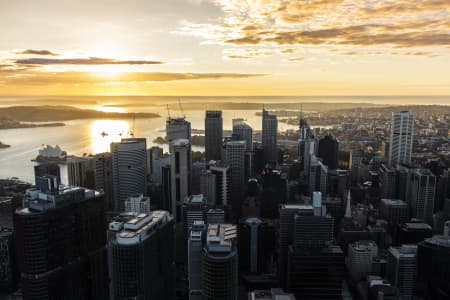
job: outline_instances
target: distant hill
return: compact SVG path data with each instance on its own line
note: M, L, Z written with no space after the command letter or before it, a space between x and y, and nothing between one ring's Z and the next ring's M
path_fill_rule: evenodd
M271 103L239 102L189 102L181 104L184 110L261 110L263 107L268 110L293 110L300 111L300 103L284 102L278 103L275 101ZM327 111L334 110L337 108L343 109L366 108L373 108L386 107L387 105L374 104L370 103L337 103L315 102L302 103L304 111ZM172 110L179 110L179 104L170 104L169 107Z
M79 119L106 119L129 118L135 117L136 118L155 118L160 116L154 113L126 113L104 112L94 110L82 109L70 106L11 106L9 107L0 107L0 118L8 119L25 122L40 122L61 121Z
M9 146L11 145L3 144L0 140L0 149L7 148L11 147Z

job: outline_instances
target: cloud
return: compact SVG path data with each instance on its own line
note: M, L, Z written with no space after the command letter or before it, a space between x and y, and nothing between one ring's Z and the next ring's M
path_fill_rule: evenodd
M14 51L15 54L21 54L34 55L51 56L59 56L60 54L52 52L52 51L47 50L43 50L25 49L27 50L22 50Z
M246 60L260 57L271 56L275 54L274 51L267 49L248 49L230 48L232 49L227 49L223 50L224 56L224 58L229 59L244 59Z
M129 72L117 74L113 76L109 75L83 72L47 72L37 71L18 74L11 70L10 73L5 75L0 79L0 83L9 84L34 85L65 84L95 84L118 83L124 84L131 83L167 82L171 81L200 80L238 79L264 76L267 74L227 73L179 73L157 72Z
M305 60L305 58L303 57L292 57L287 59L289 60L287 61L296 62L300 62Z
M427 31L419 31L399 32L395 26L372 24L365 24L363 25L347 26L347 27L310 30L302 30L274 31L262 34L254 33L250 36L245 36L238 38L225 40L224 42L229 44L242 45L272 44L285 46L288 45L318 45L322 44L337 45L356 45L360 46L381 45L390 45L396 47L444 46L450 45L450 34L445 32Z
M386 4L382 1L381 1L374 6L363 9L361 13L365 14L369 17L375 17L400 14L402 15L409 14L422 14L431 11L446 11L450 10L450 2L447 0L418 0L414 1L408 0L397 0L394 4L390 3Z
M119 60L107 58L93 57L87 58L67 58L63 59L41 58L36 58L20 59L13 61L17 64L22 65L143 65L160 64L164 63L160 61L144 60Z
M185 35L190 34L204 39L203 44L234 45L237 49L251 46L255 48L273 47L273 51L282 56L294 53L303 46L319 48L323 46L346 47L351 45L353 54L364 53L368 50L383 49L386 55L397 55L390 54L392 50L402 48L411 49L410 53L433 52L437 49L447 51L450 44L450 0L398 0L394 1L362 0L283 0L276 1L262 0L243 1L238 0L210 0L223 10L224 17L206 24L185 23L180 31ZM249 59L248 55L233 53L223 58ZM399 54L413 57L427 56L425 55Z

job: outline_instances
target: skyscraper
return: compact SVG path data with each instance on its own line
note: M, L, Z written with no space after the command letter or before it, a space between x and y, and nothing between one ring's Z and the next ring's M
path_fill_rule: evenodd
M277 116L269 114L269 112L264 109L262 111L262 146L264 151L264 155L265 163L276 163L278 160L277 141L278 125Z
M145 197L141 194L137 194L129 197L125 200L125 212L144 213L150 213L150 199L149 197Z
M338 169L339 144L336 138L331 134L326 134L323 138L319 140L318 147L318 152L317 156L321 158L324 164L331 170Z
M390 282L392 284L398 288L402 299L412 299L414 291L414 287L417 273L417 245L403 245L399 247L389 247L388 252L388 266L387 275Z
M247 124L242 121L240 122L233 122L233 138L236 140L242 140L246 141L246 150L248 151L252 151L253 149L253 129Z
M216 175L214 174L209 170L203 170L202 174L200 176L200 192L206 197L207 203L211 207L215 206L216 200Z
M392 228L408 221L409 219L409 211L407 203L401 200L395 199L388 199L382 198L380 202L380 206L379 210L382 218L389 222L390 227Z
M238 241L239 267L240 271L246 273L261 274L267 270L275 247L275 228L262 219L255 217L250 217L241 220L239 223L239 228Z
M0 226L0 293L8 293L12 291L16 288L17 282L17 270L14 258L14 254L13 231L12 229Z
M154 146L149 149L147 149L147 168L152 181L160 182L161 176L161 160L163 157L163 149L159 147L155 146Z
M34 173L35 177L42 177L48 175L56 176L59 184L61 183L61 181L60 168L58 164L54 163L41 163L35 166L34 167Z
M288 249L288 272L287 279L288 291L293 293L298 299L337 299L341 297L342 289L342 282L344 278L344 255L342 249L327 239L333 236L332 232L334 219L330 217L318 216L302 216L300 215L295 217L295 225L293 243Z
M95 189L95 158L91 156L92 157L74 157L67 160L68 185L75 186L83 187L91 189Z
M245 157L246 141L229 141L224 143L224 147L225 163L230 167L231 177L231 195L233 212L238 215L240 210L241 201L243 197L245 184Z
M450 221L445 222L444 235L436 235L419 243L417 256L418 266L418 281L421 287L420 295L425 299L450 299L450 271L450 237L449 233L450 229Z
M113 299L166 299L171 300L175 299L175 269L174 221L172 216L166 211L154 211L150 213L125 213L118 216L109 224L108 257L111 282L111 292Z
M186 139L190 141L191 141L191 123L185 120L185 118L168 118L166 121L166 137L169 142L171 142L178 139Z
M205 120L205 157L207 162L211 160L221 160L222 154L223 127L222 112L220 111L213 111L207 110Z
M426 169L417 170L413 173L412 178L412 191L410 203L412 215L412 217L422 220L427 223L431 225L433 224L433 218L436 184L436 177L430 170Z
M215 194L214 201L207 199L208 203L210 203L214 206L218 206L222 207L224 206L231 205L231 171L229 165L221 163L216 162L207 166L212 175L211 180L214 180L214 185Z
M188 244L188 280L189 296L189 300L202 300L202 284L201 280L202 274L202 254L205 241L205 223L202 221L195 221L189 235Z
M106 240L103 195L95 191L77 187L58 186L56 176L38 177L35 188L27 190L25 199L26 207L17 209L14 214L14 227L16 239L16 252L23 295L24 299L42 300L51 299L108 299L107 278Z
M238 261L237 248L234 241L236 237L236 227L229 224L209 224L207 228L206 237L206 244L203 250L202 261L202 288L203 300L238 300Z
M188 238L191 229L195 222L200 221L205 222L206 220L207 207L206 204L205 199L201 193L197 195L192 195L185 198L183 206L183 221L185 228L185 232Z
M112 166L114 197L114 210L119 211L124 211L124 202L127 197L136 194L146 194L147 163L146 160L147 156L146 147L146 139L142 138L129 138L125 139L122 139L121 142L111 142Z
M170 144L171 189L171 206L172 210L171 213L177 223L181 220L180 209L184 199L190 195L192 162L191 157L191 146L189 140L185 139L175 139Z
M348 245L348 254L347 267L349 271L352 280L356 283L361 280L365 279L367 276L371 274L372 266L372 259L378 256L378 248L375 242L365 240L367 241L357 241Z
M95 155L95 189L103 191L104 195L105 203L105 208L108 212L114 210L114 195L113 180L112 159L112 155L109 151L104 153L100 153Z
M404 111L394 112L392 114L391 132L390 137L389 158L388 162L389 166L395 167L399 164L405 164L409 165L411 162L412 147L413 143L414 131L414 116L412 112Z

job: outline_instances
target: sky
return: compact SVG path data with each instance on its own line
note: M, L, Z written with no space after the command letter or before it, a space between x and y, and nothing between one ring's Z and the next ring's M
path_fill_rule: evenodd
M37 0L0 0L0 95L8 96L57 95L158 95L189 96L195 95L238 96L377 95L450 95L450 0L304 0L292 1L246 0Z

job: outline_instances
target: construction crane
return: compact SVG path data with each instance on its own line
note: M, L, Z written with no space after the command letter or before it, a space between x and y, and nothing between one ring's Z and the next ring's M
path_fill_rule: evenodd
M132 127L130 133L129 131L129 136L133 138L134 137L135 127L135 114L133 114L132 121Z
M187 118L186 117L182 108L181 102L179 97L178 99L178 102L181 114L183 115L183 118Z
M170 113L169 104L166 104L167 113L168 115L168 119L172 118L170 117Z

